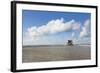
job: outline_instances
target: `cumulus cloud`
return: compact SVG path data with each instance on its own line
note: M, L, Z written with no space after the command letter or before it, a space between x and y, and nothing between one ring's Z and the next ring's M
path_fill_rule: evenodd
M90 35L90 20L86 20L82 28L82 31L80 33L80 38L86 37Z
M30 37L35 37L47 35L54 34L61 32L73 30L79 30L80 28L80 23L75 21L76 20L71 20L67 22L64 22L64 19L62 18L58 19L57 19L49 21L48 23L40 26L33 26L28 28L26 34L27 35L32 36ZM87 23L86 25L85 23L85 27L88 27Z

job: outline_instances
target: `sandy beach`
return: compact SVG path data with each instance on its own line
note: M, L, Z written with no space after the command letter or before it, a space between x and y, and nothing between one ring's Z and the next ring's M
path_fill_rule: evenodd
M70 60L82 60L91 59L91 49L89 44L88 46L80 45L82 46L78 45L71 46L61 45L41 45L37 46L23 46L22 53L22 61L23 63L32 62L40 62L55 61L64 61L67 60L65 61Z

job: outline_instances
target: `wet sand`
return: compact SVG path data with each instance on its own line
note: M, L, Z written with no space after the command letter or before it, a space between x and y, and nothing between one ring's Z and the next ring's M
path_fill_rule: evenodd
M24 46L22 50L22 61L23 63L32 62L40 62L55 61L63 61L67 60L65 61L70 60L82 60L91 59L91 52L90 45L86 46L82 46L76 45L72 46L60 45L54 45L56 46L52 45L54 46L47 45L41 46L42 45L38 46Z

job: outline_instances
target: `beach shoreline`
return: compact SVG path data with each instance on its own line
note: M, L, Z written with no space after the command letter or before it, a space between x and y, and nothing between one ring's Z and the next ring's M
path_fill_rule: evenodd
M88 46L82 45L84 46L80 45L67 46L65 45L41 45L43 46L39 45L35 45L37 46L23 46L22 51L22 62L24 63L37 62L41 62L56 61L65 61L69 60L67 61L72 60L84 60L91 59L91 49L89 44Z

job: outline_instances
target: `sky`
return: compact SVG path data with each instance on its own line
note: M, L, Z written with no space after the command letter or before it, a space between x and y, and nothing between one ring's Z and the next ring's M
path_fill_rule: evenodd
M90 24L91 20L91 14L89 13L84 13L80 12L82 13L76 12L64 12L48 11L44 11L28 10L23 10L22 13L22 20L23 30L22 28L23 32L23 45L56 45L63 44L63 45L67 43L67 40L73 40L74 44L90 44L91 38L90 40L91 34L91 29L90 31L91 22Z

